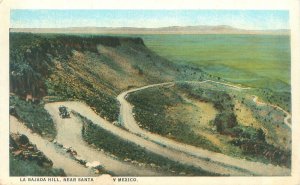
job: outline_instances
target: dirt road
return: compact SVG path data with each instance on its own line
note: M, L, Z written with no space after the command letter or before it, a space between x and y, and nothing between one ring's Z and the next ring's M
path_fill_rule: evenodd
M260 106L264 105L273 107L279 110L280 110L286 114L286 117L284 118L284 122L291 130L292 125L291 124L291 114L280 107L276 105L266 103L259 101L258 102L258 97L254 95L253 98L253 102L257 104L257 106Z
M140 128L134 118L132 112L132 105L125 100L126 96L130 93L157 86L169 85L173 82L167 82L169 83L154 84L147 86L130 90L122 93L117 97L121 105L120 112L121 117L122 125L126 128L131 132L140 135L144 138L155 143L159 143L167 148L184 153L184 154L200 158L204 158L208 159L212 163L218 163L236 167L253 173L259 175L290 175L290 169L272 165L271 164L267 165L262 163L248 161L246 160L234 158L218 153L209 151L189 145L181 143L175 141L161 136L157 134L151 133ZM188 82L191 83L198 83L198 84L210 82L216 83L215 81L208 81L196 82ZM231 87L239 89L245 89L237 86L229 85ZM228 84L222 83L224 85Z
M141 167L136 166L129 163L122 162L114 158L107 155L103 152L97 150L88 145L83 139L81 133L82 126L82 122L75 116L71 116L71 118L63 119L59 116L59 111L58 107L62 104L60 103L45 104L45 109L49 112L52 117L53 121L56 123L57 133L56 139L58 143L62 144L65 146L72 147L77 153L80 157L91 163L95 161L99 162L107 170L109 170L119 175L127 176L128 175L133 175L131 176L138 175L145 176L158 175L158 173L153 170L148 169ZM69 107L73 107L68 104L67 105ZM81 106L77 107L80 109Z
M46 104L48 111L50 107L57 110L60 105L63 105L74 111L78 112L79 114L83 115L99 126L125 140L127 140L137 144L154 153L167 157L172 160L202 168L207 171L228 175L289 175L290 171L289 169L258 163L251 162L244 160L232 158L221 154L204 150L191 146L176 142L152 133L146 132L139 128L139 135L131 133L112 124L97 115L90 107L83 103L79 102L58 102ZM136 123L131 113L132 109L129 103L124 98L121 107L121 112L124 123L130 120L135 122L133 123L127 123L127 125L132 125L132 127L127 127L137 129ZM169 83L165 83L167 86Z
M57 134L56 141L61 144L66 148L70 147L77 152L77 156L85 160L90 163L99 162L105 169L113 172L119 175L124 176L156 176L162 175L154 170L143 167L136 166L129 163L125 163L106 155L106 154L91 147L84 142L82 138L81 133L82 123L74 116L69 119L60 119L58 112L58 107L49 105L46 105L46 108L52 116L56 124L57 128ZM18 133L26 135L32 143L36 145L38 149L44 153L47 157L53 161L53 167L58 168L62 168L68 176L97 176L91 169L84 166L80 164L70 157L68 153L53 143L34 133L29 129L22 123L18 121L14 116L10 116L10 132L14 133Z
M171 149L154 142L148 140L135 134L134 134L114 125L113 124L98 116L90 107L83 103L79 102L57 102L51 103L46 104L46 109L50 112L51 116L53 114L52 110L58 110L59 105L63 105L76 112L84 116L89 119L95 124L96 124L104 129L125 140L132 142L145 148L145 149L157 154L167 157L172 160L177 161L183 164L193 165L197 167L203 168L204 170L216 173L227 175L252 175L256 174L246 170L238 169L236 167L224 164L225 163L218 163L212 162L207 158L201 158L192 156L182 152ZM73 147L75 144L70 143L74 150L77 147ZM139 175L140 173L134 174Z
M32 143L36 145L38 149L44 153L47 157L53 161L53 167L58 168L62 168L68 176L90 176L94 175L90 169L86 168L70 158L62 151L59 150L57 146L51 142L48 141L40 136L36 134L31 132L31 130L27 128L24 124L18 121L15 117L11 116L10 117L10 132L14 133L18 133L26 135Z

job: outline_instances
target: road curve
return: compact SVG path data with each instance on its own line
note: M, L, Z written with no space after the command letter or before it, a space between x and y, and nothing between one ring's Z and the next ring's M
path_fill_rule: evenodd
M63 168L67 176L95 176L92 171L88 168L86 168L70 158L66 155L64 155L63 151L59 151L57 147L51 142L50 142L43 138L39 135L31 132L31 130L27 128L24 124L18 121L16 117L10 116L10 132L14 133L18 133L26 135L29 139L31 143L35 144L39 150L43 152L48 158L52 160L53 164L53 167L58 168Z
M72 110L84 116L90 120L95 124L117 136L123 139L134 143L140 146L145 148L147 150L162 156L164 156L174 161L177 161L183 164L192 165L203 169L207 171L225 175L245 176L246 175L256 175L256 173L250 172L246 170L238 169L233 166L227 165L224 163L217 162L213 162L209 160L209 156L204 158L195 157L187 154L180 151L171 149L163 146L159 144L148 140L135 134L134 134L114 125L106 120L97 115L89 106L81 102L56 102L54 103L50 103L46 104L47 110L53 109L57 109L61 105L68 107L68 109ZM70 145L73 146L73 144Z
M81 132L82 130L82 123L77 116L71 116L71 118L63 119L59 116L59 109L60 103L45 104L45 109L48 111L56 125L57 132L56 141L61 144L65 146L71 147L76 151L79 156L89 162L98 161L105 169L113 172L119 175L126 176L130 175L131 176L139 175L140 176L148 176L158 175L160 174L153 169L150 169L143 167L136 166L130 163L126 163L114 158L109 156L103 152L99 151L94 148L90 146L83 140Z
M253 162L241 159L234 158L226 155L198 148L194 146L181 143L175 141L153 133L147 131L140 128L134 118L132 112L132 105L125 100L126 96L130 93L157 86L170 85L175 82L168 82L166 83L154 84L134 89L129 90L120 94L117 98L119 101L121 106L120 109L120 120L123 126L131 132L141 136L146 139L155 143L159 143L169 149L180 152L184 155L191 156L203 159L209 159L210 163L221 164L225 164L229 166L233 166L237 168L242 169L256 175L290 175L291 172L290 169L269 164L265 164L257 162ZM202 83L213 82L207 80L206 81L196 82L189 82L192 83L196 83L200 84ZM228 86L239 89L244 89L240 87L236 86L230 85ZM225 82L221 84L226 85ZM202 166L204 169L206 168Z
M58 107L50 105L46 105L46 108L53 118L56 124L57 128L57 134L56 141L60 144L67 148L72 146L72 149L76 151L78 157L87 161L91 163L97 160L107 170L109 170L119 175L124 176L157 176L161 174L157 172L153 169L148 169L144 167L136 166L132 164L122 162L118 160L108 156L102 152L95 149L91 147L84 142L82 138L81 133L82 123L74 116L69 119L60 119L58 111ZM90 168L86 168L85 166L80 164L70 157L64 150L53 143L44 138L28 129L25 125L17 120L18 119L10 115L10 132L14 133L18 133L26 135L32 143L36 145L38 149L44 153L53 163L53 167L58 168L63 168L67 176L97 176Z
M276 105L266 103L259 101L258 102L258 97L254 95L253 96L253 102L256 103L257 106L265 105L273 107L280 110L286 114L286 117L284 118L284 122L291 130L292 126L291 123L289 121L291 117L291 114L282 108Z

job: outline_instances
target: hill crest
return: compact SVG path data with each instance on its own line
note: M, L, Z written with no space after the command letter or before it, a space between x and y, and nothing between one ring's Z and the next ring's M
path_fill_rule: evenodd
M226 25L210 26L200 25L198 26L173 26L154 28L147 28L125 27L79 27L57 28L11 28L9 32L20 32L43 33L80 33L101 34L259 34L282 35L286 35L290 34L290 30L283 29L275 30L250 30L235 28L231 26Z

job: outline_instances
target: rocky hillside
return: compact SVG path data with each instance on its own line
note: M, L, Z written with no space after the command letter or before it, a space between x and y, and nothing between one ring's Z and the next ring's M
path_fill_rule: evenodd
M204 78L213 78L199 69L188 66L179 66L157 55L146 47L142 39L138 38L115 37L105 36L81 35L82 36L50 34L10 33L10 92L22 97L24 99L43 100L81 100L94 107L97 112L111 121L116 121L118 117L118 104L115 98L118 93L132 87L161 82L177 80L200 80Z
M10 142L10 166L11 164L10 173L11 176L32 176L36 175L41 176L66 176L65 172L61 169L53 168L53 163L50 159L45 156L43 152L39 151L36 146L30 142L27 136L20 134L15 134L11 133L9 138Z

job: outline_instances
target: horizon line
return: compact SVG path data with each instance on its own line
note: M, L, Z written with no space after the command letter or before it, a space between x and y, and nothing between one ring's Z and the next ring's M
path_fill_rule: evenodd
M116 26L112 27L102 26L81 26L57 27L11 27L8 29L63 29L82 28L102 28L113 29L115 28L120 29L125 28L142 29L155 29L168 28L175 27L179 28L194 27L202 27L200 26L207 27L226 27L237 30L246 31L269 31L282 30L289 31L292 29L288 28L269 29L250 29L240 28L229 25L223 24L219 24L221 25L191 25L183 26L175 25L156 27L142 27L124 26Z

